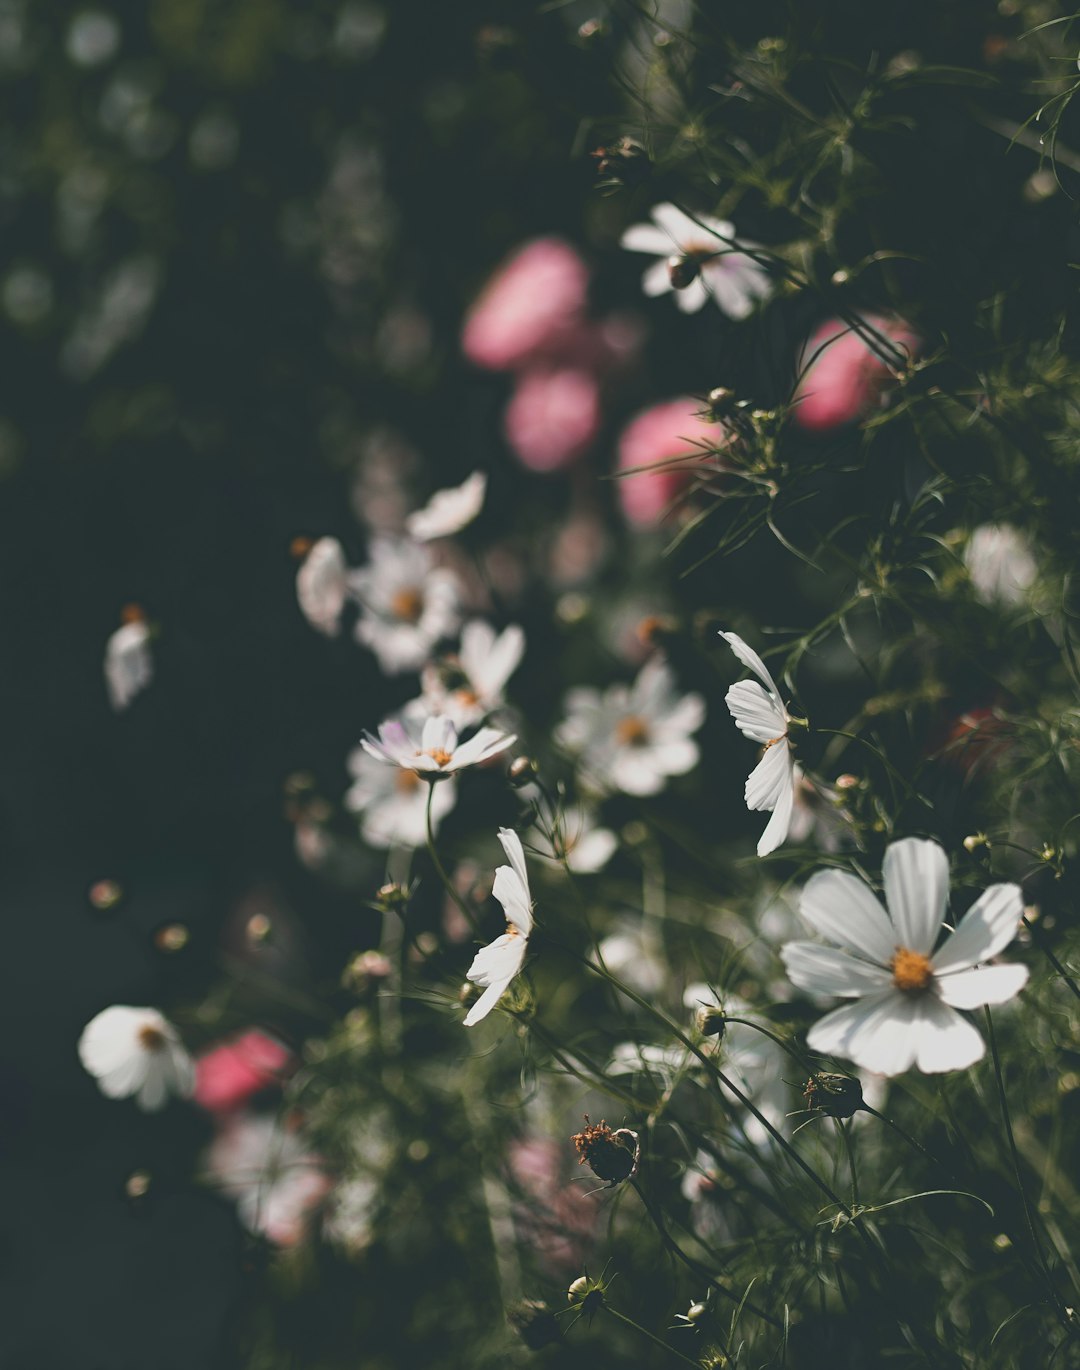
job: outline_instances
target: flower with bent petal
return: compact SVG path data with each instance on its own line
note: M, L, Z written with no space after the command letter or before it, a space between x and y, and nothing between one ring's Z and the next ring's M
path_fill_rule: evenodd
M406 521L407 532L417 541L424 542L453 535L472 523L479 514L486 494L487 475L480 471L475 471L459 486L437 491L423 508L409 515Z
M366 732L360 744L368 754L385 763L400 766L433 781L448 776L465 767L477 764L503 751L516 741L516 735L505 734L495 728L481 728L470 738L459 744L457 728L451 718L444 716L434 716L420 722L391 720L380 725L378 738Z
M765 745L765 753L746 781L745 800L750 811L771 810L772 815L757 845L757 856L763 857L779 847L787 837L792 815L796 780L794 756L789 734L790 717L783 705L775 682L759 656L736 634L722 631L720 635L729 645L741 663L754 672L759 681L739 681L729 689L725 701L740 731L747 737Z
M405 707L405 718L434 714L450 716L460 731L479 722L503 706L506 685L521 662L525 649L525 632L517 625L509 625L500 634L489 624L481 620L472 620L462 628L459 650L441 662L429 664L421 673L422 695Z
M700 310L710 295L723 313L736 322L749 316L757 302L771 293L770 274L753 257L734 246L735 230L731 223L704 216L693 219L670 203L656 205L651 212L654 223L633 225L621 237L622 248L655 255L662 259L646 269L642 282L643 293L652 297L674 290L678 306L684 313Z
M834 869L813 875L803 891L799 912L806 923L836 944L836 948L810 942L790 942L780 952L792 983L811 993L849 998L857 1001L828 1013L809 1032L807 1042L814 1051L847 1057L864 1068L890 1077L915 1066L926 1074L966 1068L982 1057L986 1048L978 1031L956 1011L1003 1003L1014 997L1028 980L1027 966L1011 963L981 965L1002 951L1014 938L1022 915L1021 889L1010 882L991 886L976 901L938 949L934 950L943 925L948 895L948 860L943 849L933 840L909 838L890 844L885 853L883 876L888 915L862 880Z
M497 868L493 888L494 897L502 904L507 920L507 931L477 953L467 975L469 981L481 987L484 991L464 1020L464 1026L472 1026L487 1016L521 969L526 952L528 939L533 927L532 902L522 846L519 838L513 830L501 828L498 835L510 865Z
M195 1069L193 1061L184 1048L175 1027L156 1009L114 1005L97 1014L85 1027L78 1041L78 1053L83 1066L97 1081L102 1093L111 1098L134 1096L137 1104L143 1111L157 1111L163 1107L170 1093L183 1097L189 1097L195 1088Z

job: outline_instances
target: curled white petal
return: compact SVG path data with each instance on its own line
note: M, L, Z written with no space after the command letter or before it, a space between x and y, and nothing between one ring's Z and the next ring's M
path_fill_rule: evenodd
M406 520L406 527L410 535L418 541L424 542L453 535L466 527L478 516L483 505L487 487L487 475L480 471L475 471L459 486L437 491L423 508L410 515Z

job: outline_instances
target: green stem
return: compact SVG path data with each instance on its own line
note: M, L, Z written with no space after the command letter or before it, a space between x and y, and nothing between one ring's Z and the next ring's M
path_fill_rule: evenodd
M700 1362L689 1358L673 1348L661 1338L604 1302L602 1306L606 1312L619 1321L632 1328L647 1339L681 1362L693 1366L695 1370L701 1370Z
M433 864L445 890L475 932L479 933L480 929L476 916L453 885L439 857L435 843L432 821L432 804L436 781L429 781L429 790L425 814L428 850Z

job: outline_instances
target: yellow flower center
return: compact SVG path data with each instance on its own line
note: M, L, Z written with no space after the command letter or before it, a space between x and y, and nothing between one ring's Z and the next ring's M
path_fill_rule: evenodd
M138 1040L141 1047L148 1052L160 1052L165 1048L167 1040L165 1034L159 1029L150 1025L145 1025L138 1030Z
M919 992L925 990L933 980L933 968L930 959L924 955L898 946L890 963L895 986L903 992Z
M421 619L424 604L422 592L418 587L410 586L399 589L393 596L390 602L391 611L395 617L404 621L415 624Z
M435 748L423 753L433 759L439 767L444 767L452 760L452 753L440 748Z
M628 746L643 746L648 738L648 725L643 719L637 716L630 715L621 719L616 726L616 738L620 744Z

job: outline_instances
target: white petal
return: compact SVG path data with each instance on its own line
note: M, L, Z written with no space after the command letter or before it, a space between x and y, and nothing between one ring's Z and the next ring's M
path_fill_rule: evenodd
M697 312L703 307L709 297L707 289L699 276L684 288L674 292L676 303L683 313Z
M775 682L759 655L750 648L737 634L721 630L719 634L728 644L740 662L753 672L762 682L778 702L780 694Z
M1025 965L1011 963L959 970L949 974L937 974L935 980L939 996L947 1004L955 1008L968 1010L987 1005L1004 1003L1014 997L1027 982L1029 971Z
M883 968L858 959L847 952L809 942L792 942L784 946L780 953L789 977L796 986L811 993L844 997L864 996L886 990L891 984L889 972Z
M793 768L794 764L791 750L785 740L767 747L761 760L750 774L745 785L744 795L747 806L751 811L774 810L781 801L785 790L793 790L794 782Z
M785 735L788 727L788 721L776 698L770 695L759 682L743 680L732 685L725 696L725 702L739 730L750 739L762 743L767 743Z
M136 1102L139 1108L147 1112L159 1111L164 1105L168 1096L168 1091L164 1068L160 1062L154 1061L144 1081L136 1096Z
M308 622L319 631L329 636L336 636L339 631L341 613L345 603L347 590L347 568L344 552L338 540L332 537L321 537L311 548L300 567L296 579L296 588L299 605Z
M1019 885L1002 883L990 887L977 899L933 958L935 972L968 968L1001 952L1014 938L1019 928L1023 910L1022 894Z
M808 1034L808 1044L817 1051L846 1056L860 1066L884 1075L896 1075L908 1069L913 1064L918 1047L918 1034L913 1030L920 1016L920 997L890 989L828 1014Z
M932 951L944 919L949 887L948 859L942 847L930 839L907 838L888 845L884 858L883 875L886 903L897 932L898 943L909 950L925 955Z
M524 886L516 872L508 866L501 866L496 869L493 885L493 895L503 907L508 921L526 937L531 933L533 923L528 888Z
M133 1053L107 1071L98 1075L98 1081L101 1092L110 1098L123 1098L135 1093L142 1085L150 1065L148 1054L136 1047Z
M708 235L697 223L671 203L666 202L654 206L651 213L653 219L669 237L676 249L689 242L704 240Z
M896 949L896 937L893 927L881 906L866 885L850 873L827 869L815 874L803 889L799 909L800 915L814 930L838 945L859 954L883 967L888 966Z
M151 682L153 674L153 661L150 649L150 631L147 623L141 620L125 624L111 635L107 642L104 665L105 680L110 703L114 711L121 712Z
M78 1043L80 1061L88 1072L96 1076L101 1076L114 1070L132 1058L143 1059L145 1054L139 1044L138 1035L142 1028L148 1027L161 1031L167 1026L165 1019L155 1010L124 1005L113 1005L99 1012L84 1028Z
M649 297L656 297L673 290L668 266L666 260L661 260L649 266L642 276L642 292Z
M470 641L470 630L479 627L479 623L472 623L463 628L460 657L469 679L484 700L499 699L507 683L520 663L525 649L525 634L519 625L508 625L497 638L492 634L483 651L479 652L479 640L474 631Z
M581 835L574 843L567 856L567 864L573 873L588 874L597 872L608 862L617 849L618 841L614 833L604 829L595 829Z
M460 531L477 517L482 507L487 487L487 475L476 470L460 486L436 492L425 507L408 516L406 527L411 536L422 542L449 536Z
M919 996L922 1018L918 1033L917 1068L927 1074L967 1068L983 1057L985 1046L979 1032L953 1008L941 1002L931 995Z
M482 728L471 738L459 746L453 756L450 769L455 770L467 766L477 764L497 754L510 746L517 740L516 735L509 735L492 728Z
M672 256L677 249L669 234L662 229L650 224L638 224L630 227L624 232L620 240L620 246L627 250L647 253L663 257Z
M518 878L527 900L529 896L529 879L522 844L519 836L514 830L503 827L498 830L498 838L506 856Z

